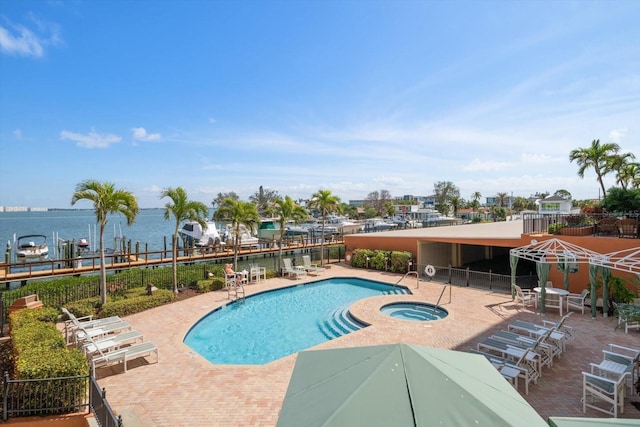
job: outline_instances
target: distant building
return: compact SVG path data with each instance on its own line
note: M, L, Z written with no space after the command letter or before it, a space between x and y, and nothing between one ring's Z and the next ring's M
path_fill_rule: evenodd
M570 213L572 209L572 199L565 199L558 196L552 195L538 201L538 213L543 214L549 214Z
M4 206L0 206L0 212L47 212L49 208L40 207L36 207Z

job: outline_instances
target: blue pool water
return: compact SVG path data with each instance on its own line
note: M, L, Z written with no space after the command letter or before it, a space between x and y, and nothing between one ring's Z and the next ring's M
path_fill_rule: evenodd
M396 302L381 307L381 312L395 318L417 321L425 321L438 320L447 317L449 312L446 310L431 304L410 302Z
M264 364L327 341L332 338L327 331L327 325L337 313L341 313L343 308L360 299L372 296L394 293L409 293L406 288L355 278L334 278L262 293L248 297L243 301L237 301L208 314L192 327L184 339L185 344L214 364Z

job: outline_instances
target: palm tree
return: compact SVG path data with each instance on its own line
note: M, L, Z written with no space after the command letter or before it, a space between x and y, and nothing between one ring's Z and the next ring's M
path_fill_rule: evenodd
M500 207L504 207L506 203L508 197L508 193L504 192L498 192L496 195L496 197L498 204Z
M284 199L280 198L276 198L272 207L267 211L270 213L279 218L280 233L279 238L279 256L278 260L280 265L282 264L282 244L285 232L286 232L286 225L288 221L292 220L297 223L307 218L309 215L308 211L304 208L296 203L288 194Z
M309 203L309 207L319 210L323 219L322 224L321 258L321 267L324 263L324 251L323 251L325 231L326 217L331 213L335 212L341 200L336 196L332 195L331 190L320 190L313 194Z
M225 220L230 221L233 229L234 239L234 270L237 271L238 252L241 246L241 225L245 225L248 229L252 230L260 221L256 204L249 202L238 201L228 197L215 212L214 218L218 220Z
M578 175L583 178L585 171L589 168L593 168L601 188L603 197L606 197L606 192L602 177L611 171L611 159L620 149L619 145L615 143L609 143L601 144L599 140L593 140L591 146L587 148L580 148L572 150L569 157L572 162L575 160L579 166Z
M472 199L478 201L480 200L482 196L480 192L476 191L472 194Z
M100 269L100 283L101 303L105 304L107 300L106 273L106 268L104 252L104 232L107 222L107 214L122 213L125 217L129 226L134 222L139 210L136 197L130 192L123 190L117 190L114 184L109 182L101 182L94 180L85 180L77 185L70 204L74 206L76 202L80 200L88 200L93 202L95 216L100 226L99 237Z
M172 237L172 259L173 287L174 293L178 294L177 279L178 231L181 222L186 221L197 221L203 228L206 227L206 221L209 211L208 207L203 202L190 201L185 190L181 187L173 188L170 187L161 191L160 198L170 197L171 201L165 204L164 219L168 221L173 216L175 219L175 228Z
M609 164L610 169L616 172L616 181L625 191L628 185L628 181L627 176L625 172L628 166L634 163L630 161L635 159L635 155L632 153L625 153L621 154L617 154L611 157Z

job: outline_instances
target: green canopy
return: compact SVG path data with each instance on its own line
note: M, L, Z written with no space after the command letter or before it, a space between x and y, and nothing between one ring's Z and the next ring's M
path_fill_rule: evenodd
M600 427L623 426L640 426L640 421L636 419L605 418L592 418L570 417L550 417L548 424L552 427Z
M277 424L278 427L347 426L388 427L454 425L494 426L548 426L545 422L526 401L482 355L406 344L384 345L299 352Z

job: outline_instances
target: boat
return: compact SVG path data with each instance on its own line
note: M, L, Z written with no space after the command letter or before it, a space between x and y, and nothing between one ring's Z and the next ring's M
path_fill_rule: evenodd
M189 246L199 247L212 246L216 246L221 244L223 240L217 229L215 222L211 221L206 221L205 227L196 221L190 221L186 223L179 229L178 234L185 240L185 244Z
M240 224L240 234L239 239L241 248L259 248L260 244L260 241L258 237L253 236L249 230L244 224ZM236 228L231 224L227 224L225 232L223 238L223 242L228 246L235 246L235 236Z
M397 228L397 224L380 218L371 218L366 220L364 226L366 231L370 232L381 231L386 231Z
M279 218L264 218L260 220L257 234L259 239L268 240L274 240L280 237L280 231Z
M329 215L327 218L326 225L336 228L338 233L343 234L352 234L357 233L363 230L363 225L359 223L349 220L347 217L335 215Z
M47 259L49 254L49 250L47 242L47 237L44 235L33 234L35 235L26 235L18 237L16 241L16 256L17 260L22 262L31 261L39 261Z
M80 238L77 244L80 249L88 249L90 245L88 240L85 238Z

